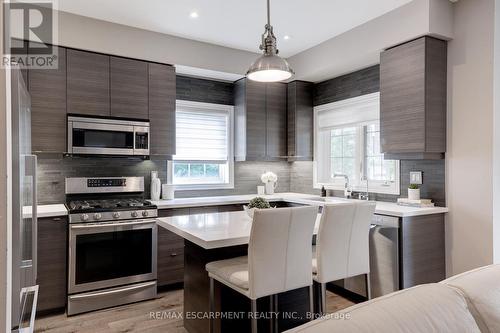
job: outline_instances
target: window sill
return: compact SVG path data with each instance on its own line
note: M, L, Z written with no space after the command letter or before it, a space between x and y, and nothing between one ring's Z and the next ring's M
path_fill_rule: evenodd
M200 190L206 190L227 189L234 189L234 184L173 184L175 187L175 191L181 191Z

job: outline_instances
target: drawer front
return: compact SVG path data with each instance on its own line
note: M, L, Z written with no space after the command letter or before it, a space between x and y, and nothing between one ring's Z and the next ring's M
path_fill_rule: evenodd
M159 227L158 234L158 254L157 263L158 267L157 271L158 277L158 286L162 286L175 283L182 282L184 275L184 239L169 231Z

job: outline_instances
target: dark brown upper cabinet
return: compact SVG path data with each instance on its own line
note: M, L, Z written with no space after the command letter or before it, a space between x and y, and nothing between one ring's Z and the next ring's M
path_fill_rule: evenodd
M102 116L110 116L110 56L71 49L67 49L67 109L68 113Z
M288 157L288 161L313 161L313 83L304 81L293 81L288 84L287 91L287 127Z
M29 70L28 80L29 89L31 97L32 117L32 148L33 152L64 153L66 149L66 49L57 46L58 56L58 69L33 69Z
M266 119L267 157L272 159L277 158L281 159L287 157L287 85L282 83L266 83Z
M150 140L150 149L151 155L160 155L169 158L175 154L176 144L176 119L175 115L176 105L176 79L175 68L172 66L153 63L149 63L149 113L151 137Z
M446 150L446 104L447 42L426 36L392 48L381 53L380 76L380 105L381 149L387 159L436 159L443 158Z
M235 83L235 159L238 161L248 160L249 161L266 161L281 160L287 158L286 127L286 97L287 91L286 84L282 83L262 83L253 81L246 79L241 79Z
M148 119L149 112L148 109L148 63L143 61L110 56L110 86L111 116L118 117Z

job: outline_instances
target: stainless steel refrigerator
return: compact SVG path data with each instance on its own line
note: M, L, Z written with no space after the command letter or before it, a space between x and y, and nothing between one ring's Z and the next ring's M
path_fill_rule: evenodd
M36 283L37 261L37 187L36 172L37 160L31 151L31 102L27 87L19 67L13 67L11 71L11 92L12 102L11 119L12 141L12 319L12 331L19 332L32 332L34 328L34 321L38 292L38 287Z

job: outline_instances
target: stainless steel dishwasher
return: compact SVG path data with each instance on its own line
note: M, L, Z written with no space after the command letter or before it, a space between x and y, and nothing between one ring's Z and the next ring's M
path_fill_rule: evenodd
M371 290L372 298L377 297L399 290L399 218L390 216L380 215L374 215L372 222L369 238L370 262L370 271ZM342 287L359 295L366 296L364 281L364 276L358 276L353 278L345 279Z

